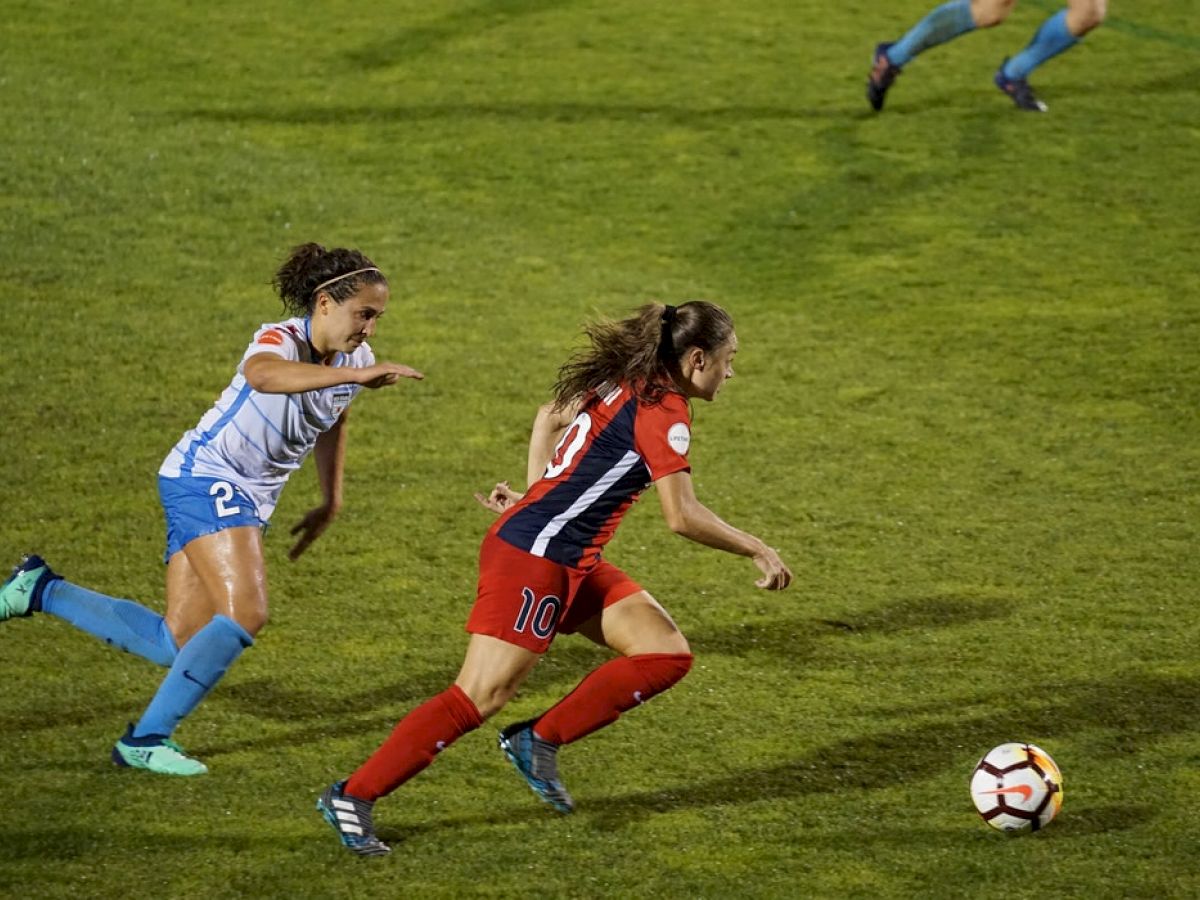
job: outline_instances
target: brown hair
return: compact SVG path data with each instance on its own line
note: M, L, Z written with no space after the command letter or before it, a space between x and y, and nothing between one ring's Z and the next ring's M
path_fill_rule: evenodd
M294 248L275 274L273 283L286 309L297 316L312 314L318 288L326 292L333 300L340 303L354 294L364 284L387 283L387 279L364 254L357 250L344 248L326 248L316 243L307 243Z
M556 407L563 408L579 397L604 385L627 384L640 399L654 404L674 388L674 377L679 371L679 358L692 346L711 354L728 341L734 331L732 319L723 308L707 301L693 300L676 307L657 303L643 304L632 317L617 321L601 321L588 324L583 328L591 347L578 351L560 368L554 390Z

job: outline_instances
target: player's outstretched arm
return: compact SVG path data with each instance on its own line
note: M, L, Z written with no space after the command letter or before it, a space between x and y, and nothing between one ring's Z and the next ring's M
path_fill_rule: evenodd
M259 353L246 360L243 367L243 375L250 386L261 393L289 394L325 388L340 384L359 384L369 388L377 388L396 383L401 377L422 379L423 375L415 369L401 364L385 362L362 368L324 366L284 359L272 353Z
M762 577L755 582L757 586L770 590L783 590L791 582L792 574L777 552L758 538L725 522L700 502L695 495L690 472L682 471L663 477L655 482L659 495L665 520L672 531L690 540L727 552L751 558L762 573Z

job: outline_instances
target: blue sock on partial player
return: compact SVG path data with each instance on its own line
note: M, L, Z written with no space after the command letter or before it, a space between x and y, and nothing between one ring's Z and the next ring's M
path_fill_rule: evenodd
M948 41L975 28L970 9L970 0L951 0L932 10L900 39L885 52L892 65L903 66L925 50Z
M113 598L78 586L60 579L46 585L41 598L41 610L62 619L110 644L162 666L170 666L177 656L176 643L163 617L157 613L132 601Z
M177 726L203 699L245 649L254 643L253 637L236 622L224 615L217 615L188 641L180 651L154 697L132 733L135 738L153 735L169 736Z
M1003 73L1006 78L1017 80L1026 79L1035 68L1054 56L1070 48L1080 40L1069 31L1067 24L1067 9L1064 8L1049 18L1041 25L1028 46L1015 56L1008 60L1003 67Z

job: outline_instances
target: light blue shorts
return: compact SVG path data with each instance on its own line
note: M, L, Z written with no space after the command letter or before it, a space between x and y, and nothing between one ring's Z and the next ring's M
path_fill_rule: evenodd
M249 525L266 528L266 524L258 517L255 505L242 489L228 480L198 477L186 477L170 478L159 476L158 486L167 526L167 545L164 557L164 563L194 539L229 528Z

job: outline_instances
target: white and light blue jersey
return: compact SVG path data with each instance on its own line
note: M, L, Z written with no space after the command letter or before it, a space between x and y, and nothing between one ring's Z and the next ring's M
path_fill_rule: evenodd
M358 384L343 384L296 394L260 393L249 386L242 372L247 358L267 352L288 360L318 364L310 341L309 318L293 318L281 323L262 325L247 349L229 386L194 428L185 433L165 459L158 474L164 478L197 477L228 479L242 489L254 500L259 518L266 523L274 510L281 490L292 472L299 468L314 446L319 435L330 429L361 388ZM336 353L330 364L335 367L365 368L374 364L375 356L365 341L351 353Z

